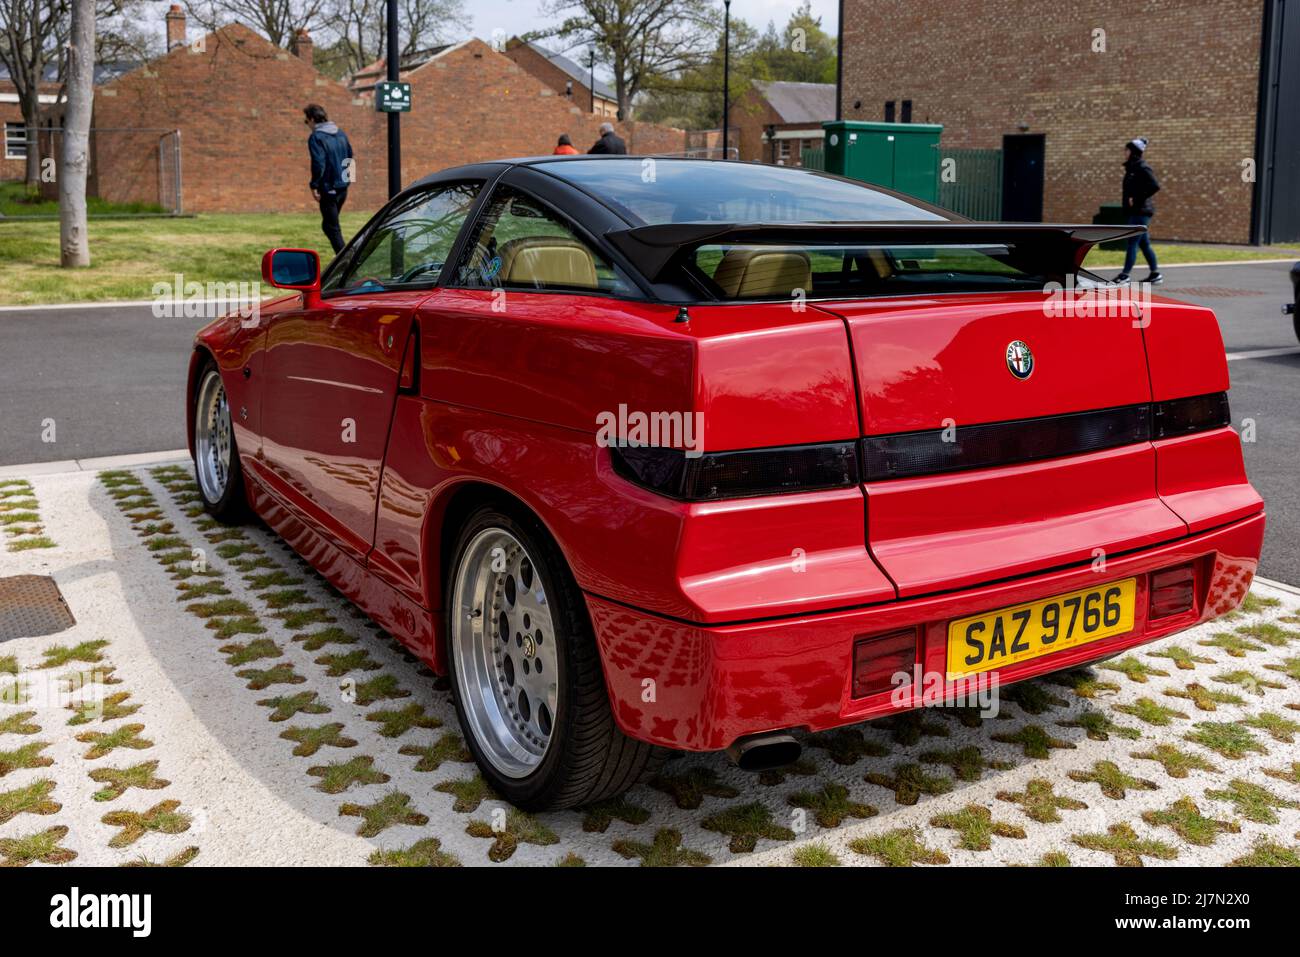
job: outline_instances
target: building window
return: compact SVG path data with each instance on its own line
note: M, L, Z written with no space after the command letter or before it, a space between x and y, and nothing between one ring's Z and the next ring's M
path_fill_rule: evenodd
M5 144L5 159L25 159L27 155L27 133L25 124L19 123L6 122L4 126Z
M901 102L901 123L912 123L912 100L908 99Z
M885 102L884 115L884 122L891 123L895 122L896 108L896 104L894 100L890 100Z
M791 140L782 138L779 142L779 156L778 163L781 165L788 165L791 153Z

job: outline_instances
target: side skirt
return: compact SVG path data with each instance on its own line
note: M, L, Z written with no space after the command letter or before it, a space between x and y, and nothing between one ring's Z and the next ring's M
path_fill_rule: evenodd
M371 619L394 636L438 675L446 674L446 664L438 650L433 614L397 591L302 521L275 495L245 470L249 501L256 512L287 544Z

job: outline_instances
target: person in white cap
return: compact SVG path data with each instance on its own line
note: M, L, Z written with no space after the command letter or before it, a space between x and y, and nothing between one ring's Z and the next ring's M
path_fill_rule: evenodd
M1125 148L1124 175L1122 189L1123 208L1130 225L1149 226L1155 210L1152 196L1160 190L1160 185L1148 163L1142 158L1148 146L1146 138L1138 137L1128 142ZM1118 284L1129 282L1139 247L1151 271L1145 281L1152 284L1163 283L1163 276L1159 271L1156 257L1147 232L1138 237L1129 238L1123 271L1114 281Z

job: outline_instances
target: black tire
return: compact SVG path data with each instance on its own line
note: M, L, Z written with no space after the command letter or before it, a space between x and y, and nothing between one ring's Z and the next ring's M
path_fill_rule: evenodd
M209 357L201 366L195 381L195 390L191 397L192 441L194 448L195 483L204 509L215 518L226 524L242 524L250 518L251 514L247 498L237 444L232 431L230 440L231 446L231 459L224 493L214 501L205 490L199 471L197 432L199 428L199 413L197 407L200 397L203 393L203 385L210 374L221 375L215 364Z
M486 781L498 795L521 809L533 811L569 808L616 796L659 769L670 751L626 737L618 728L613 717L599 653L585 602L560 550L537 520L523 511L484 504L465 517L452 551L444 585L449 668L455 704L463 735ZM453 586L468 544L481 530L503 528L524 545L548 597L558 646L558 684L557 713L549 746L537 769L521 779L498 774L486 757L464 712L466 697L458 685L457 648L452 636Z
M1293 314L1293 326L1297 339L1300 340L1300 299L1298 299L1294 307L1296 311Z

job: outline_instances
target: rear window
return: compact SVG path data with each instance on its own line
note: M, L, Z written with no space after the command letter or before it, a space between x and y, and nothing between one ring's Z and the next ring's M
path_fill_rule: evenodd
M712 244L689 251L685 267L720 299L850 298L925 293L1041 290L1049 278L1020 265L1015 244L976 245L956 244L935 246L871 245Z
M799 169L733 162L721 163L644 157L631 159L566 160L539 165L545 171L587 190L636 225L695 222L774 223L852 221L944 221L950 218L939 212L869 186Z

